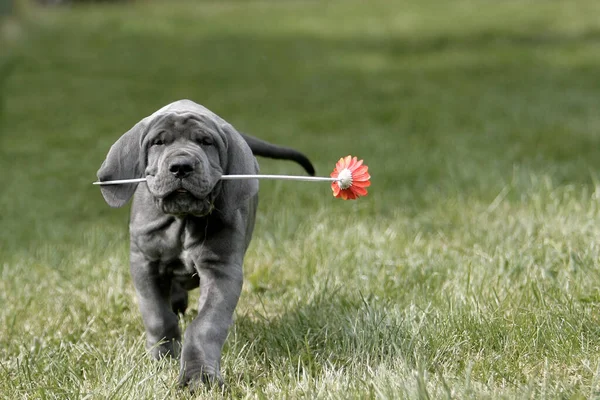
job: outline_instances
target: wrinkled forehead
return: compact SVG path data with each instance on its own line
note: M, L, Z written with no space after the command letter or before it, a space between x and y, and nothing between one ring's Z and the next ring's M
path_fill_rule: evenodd
M190 100L179 100L165 106L154 113L151 118L159 117L167 114L175 116L178 115L184 116L188 114L196 116L200 119L213 121L212 122L217 125L222 125L227 123L217 115L205 107Z
M190 130L200 130L207 133L217 133L221 130L218 122L210 115L205 115L187 111L179 112L168 111L158 114L154 114L150 120L149 127L149 131L154 132L162 130L175 133L183 133Z

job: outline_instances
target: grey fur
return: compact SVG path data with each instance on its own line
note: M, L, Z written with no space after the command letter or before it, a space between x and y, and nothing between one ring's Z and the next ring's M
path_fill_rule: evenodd
M246 140L229 124L206 108L188 100L181 100L168 105L138 123L114 144L97 174L100 181L147 176L147 183L106 186L100 187L106 202L113 207L121 207L134 195L130 221L130 268L146 332L147 348L156 358L181 355L179 384L195 387L201 383L222 382L220 371L221 351L241 292L243 259L253 231L258 198L258 180L218 180L222 174L256 174L259 167ZM187 309L187 291L199 286L200 290L198 314L186 329L182 346L177 314Z

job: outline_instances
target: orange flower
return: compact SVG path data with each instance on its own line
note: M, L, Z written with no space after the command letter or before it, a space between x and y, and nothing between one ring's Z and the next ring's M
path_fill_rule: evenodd
M346 200L352 200L367 195L367 189L370 185L370 177L367 166L363 164L363 160L359 160L355 157L349 155L337 161L334 171L329 175L333 178L339 178L339 180L332 182L331 186L334 196Z

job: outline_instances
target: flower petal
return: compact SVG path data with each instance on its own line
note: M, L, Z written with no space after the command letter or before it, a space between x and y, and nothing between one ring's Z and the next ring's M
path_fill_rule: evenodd
M353 174L362 174L367 172L368 170L368 166L363 165L358 167L353 170Z
M360 167L361 167L364 161L362 160L357 160L354 164L351 170L356 170ZM355 159L356 161L356 156Z
M332 191L334 196L337 197L338 197L341 189L337 183L338 182L333 182L331 186Z
M353 177L352 181L353 183L356 182L364 182L369 180L369 177L367 176L363 176L365 177Z
M350 155L349 155L345 157L346 166L348 166L352 160L352 156Z
M352 187L359 187L363 188L368 187L371 185L371 182L368 180L364 181L354 181L352 185Z
M364 196L368 194L367 189L366 189L362 187L354 186L351 188L352 192L356 195L356 197L360 196Z
M367 172L365 172L361 174L352 174L352 179L355 180L366 180L370 179L370 174Z
M357 162L357 158L356 157L352 157L349 162L347 168L351 170L353 170L356 163Z
M353 200L357 198L353 191L351 189L347 189L344 191L346 196L345 199L348 200Z

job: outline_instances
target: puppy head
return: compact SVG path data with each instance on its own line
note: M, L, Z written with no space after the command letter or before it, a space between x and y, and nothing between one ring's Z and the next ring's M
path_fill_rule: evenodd
M222 212L228 212L237 208L258 191L257 180L231 181L219 181L222 174L253 174L257 172L256 161L244 139L233 127L205 108L190 101L184 100L170 104L138 123L112 146L98 173L99 181L146 176L149 190L159 208L165 213L177 215L206 215L215 208ZM137 184L101 186L104 198L111 207L122 207L135 192Z

